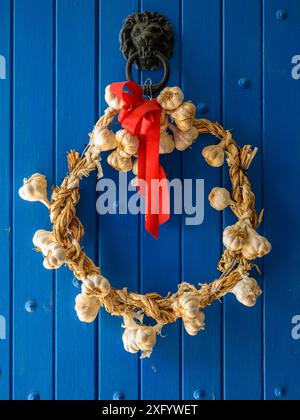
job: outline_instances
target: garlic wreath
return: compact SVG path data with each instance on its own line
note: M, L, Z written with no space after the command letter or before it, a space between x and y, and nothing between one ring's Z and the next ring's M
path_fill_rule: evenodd
M184 150L191 146L199 134L211 134L220 140L220 144L204 147L202 154L209 165L216 167L221 166L226 159L230 169L230 179L233 187L232 196L225 188L214 188L209 195L209 200L213 208L223 211L228 205L239 219L233 226L228 226L223 233L223 241L226 249L218 265L222 275L210 284L204 284L199 288L185 283L181 284L178 291L163 298L159 293L150 293L142 295L124 289L118 290L112 288L108 280L100 274L100 269L85 253L80 244L83 234L83 227L76 213L76 206L79 200L79 182L97 168L100 174L100 154L105 151L113 150L108 157L109 164L121 171L132 171L138 175L138 162L137 157L139 141L124 130L114 133L107 128L125 103L115 96L108 86L104 95L109 106L97 123L90 137L90 142L83 154L73 151L68 154L69 172L61 184L53 189L51 204L47 198L47 187L46 178L40 174L34 174L29 180L25 180L19 192L21 197L29 201L41 201L49 207L53 232L37 231L32 241L44 257L44 266L49 269L57 268L66 262L76 277L82 281L81 293L77 296L75 308L79 319L84 322L91 322L95 320L101 305L114 316L122 316L124 320L123 344L127 351L133 353L142 352L141 358L150 356L162 327L181 318L188 334L195 335L204 328L205 317L203 309L230 292L234 294L239 302L247 306L253 306L261 291L255 279L249 277L250 270L256 265L251 261L266 255L271 249L270 243L255 230L263 217L256 214L254 195L247 175L247 171L257 150L252 150L250 145L239 147L228 131L218 124L205 119L195 119L195 105L184 101L182 91L177 87L167 88L158 96L158 101L161 105L160 136L160 153L171 152L175 146L177 150ZM148 326L143 324L144 313L156 321L156 326ZM169 131L173 132L173 139Z

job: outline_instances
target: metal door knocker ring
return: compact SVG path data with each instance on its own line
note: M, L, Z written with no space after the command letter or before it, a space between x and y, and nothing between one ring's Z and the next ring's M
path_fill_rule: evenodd
M159 52L155 52L155 57L157 57L160 61L164 72L162 80L159 83L150 85L146 83L143 87L144 95L151 96L158 93L165 87L168 82L170 74L170 67L169 63L164 55ZM132 70L132 66L135 61L139 56L139 52L136 52L130 56L127 63L126 68L126 76L127 80L133 81Z
M166 17L154 12L145 12L141 13L134 13L127 18L124 23L120 33L120 38L121 50L127 62L126 69L126 74L127 80L133 80L132 71L133 64L137 69L151 71L163 68L164 73L162 79L159 83L151 85L147 84L143 85L144 94L148 96L152 96L152 94L158 94L166 85L169 79L170 73L170 67L168 59L172 56L174 40L174 32L172 26Z

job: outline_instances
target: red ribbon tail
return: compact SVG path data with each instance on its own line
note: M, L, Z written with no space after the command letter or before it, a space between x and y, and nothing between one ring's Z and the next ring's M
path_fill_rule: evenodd
M156 100L144 101L142 88L134 82L112 83L110 89L113 94L124 101L124 105L119 115L119 120L124 128L132 134L139 136L140 143L138 153L138 173L139 185L138 189L139 193L145 197L146 214L145 217L145 229L158 240L158 236L159 226L167 222L170 218L169 188L165 173L159 162L160 123L161 115L161 108Z
M161 165L159 167L159 192L156 188L154 192L157 194L157 201L154 205L158 206L158 213L155 214L151 213L147 214L146 217L145 228L154 238L158 239L159 235L159 227L170 219L170 208L169 191L168 182L164 171ZM149 193L152 194L152 192Z
M168 181L163 168L160 164L160 181L164 181L161 189L160 187L159 196L160 209L159 216L159 225L161 225L165 223L170 220L170 205L169 190Z
M170 217L169 188L165 173L162 167L159 163L159 151L160 129L160 116L156 115L150 130L148 130L146 138L146 154L147 158L146 167L146 182L147 186L146 201L146 214L145 227L147 231L157 239L158 239L159 226L168 221Z

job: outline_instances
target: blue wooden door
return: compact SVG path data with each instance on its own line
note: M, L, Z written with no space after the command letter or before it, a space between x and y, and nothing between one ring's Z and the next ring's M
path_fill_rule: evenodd
M300 0L42 0L0 0L0 280L0 399L246 399L300 399L300 335L299 222L300 138L299 123L300 105ZM186 336L179 322L166 328L151 358L143 361L123 351L121 339L121 320L103 313L93 325L83 325L78 321L73 308L78 285L65 267L54 274L43 270L39 256L32 251L32 237L35 230L48 227L48 214L38 205L29 205L19 199L17 191L24 177L36 172L46 173L49 183L59 183L66 173L66 152L72 148L81 151L87 142L87 134L105 107L103 95L106 84L124 79L125 62L119 50L118 35L123 19L133 11L148 10L160 12L170 18L176 33L175 51L171 61L171 85L181 85L187 98L198 104L198 116L220 121L226 127L232 129L240 144L249 143L259 147L259 155L250 172L259 208L265 208L264 233L273 243L273 253L265 259L260 280L264 290L263 297L254 309L245 309L231 297L207 309L207 330L196 337ZM163 228L158 243L145 232L141 216L113 215L97 216L95 205L97 196L95 176L83 183L79 213L86 227L85 247L114 286L145 292L156 290L163 294L175 290L180 280L203 284L218 275L215 268L222 249L220 232L232 221L227 212L222 218L206 204L204 224L186 227L181 216L175 214ZM163 157L163 164L170 178L204 178L206 196L212 187L229 183L225 174L204 164L201 158L201 149L212 140L204 136L186 153ZM117 179L117 173L104 164L105 176ZM145 75L135 75L143 80Z

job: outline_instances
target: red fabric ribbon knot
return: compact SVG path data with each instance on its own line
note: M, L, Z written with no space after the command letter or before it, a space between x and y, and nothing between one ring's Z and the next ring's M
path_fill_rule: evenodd
M158 235L159 226L169 220L170 216L169 195L165 172L159 162L160 123L162 110L156 100L144 100L142 88L137 83L130 81L131 82L113 83L110 86L111 93L115 95L125 103L119 114L119 121L124 129L133 135L139 137L138 162L138 179L144 181L139 183L139 193L145 197L145 208L146 212L145 221L145 229L157 239ZM129 92L124 91L126 88Z

